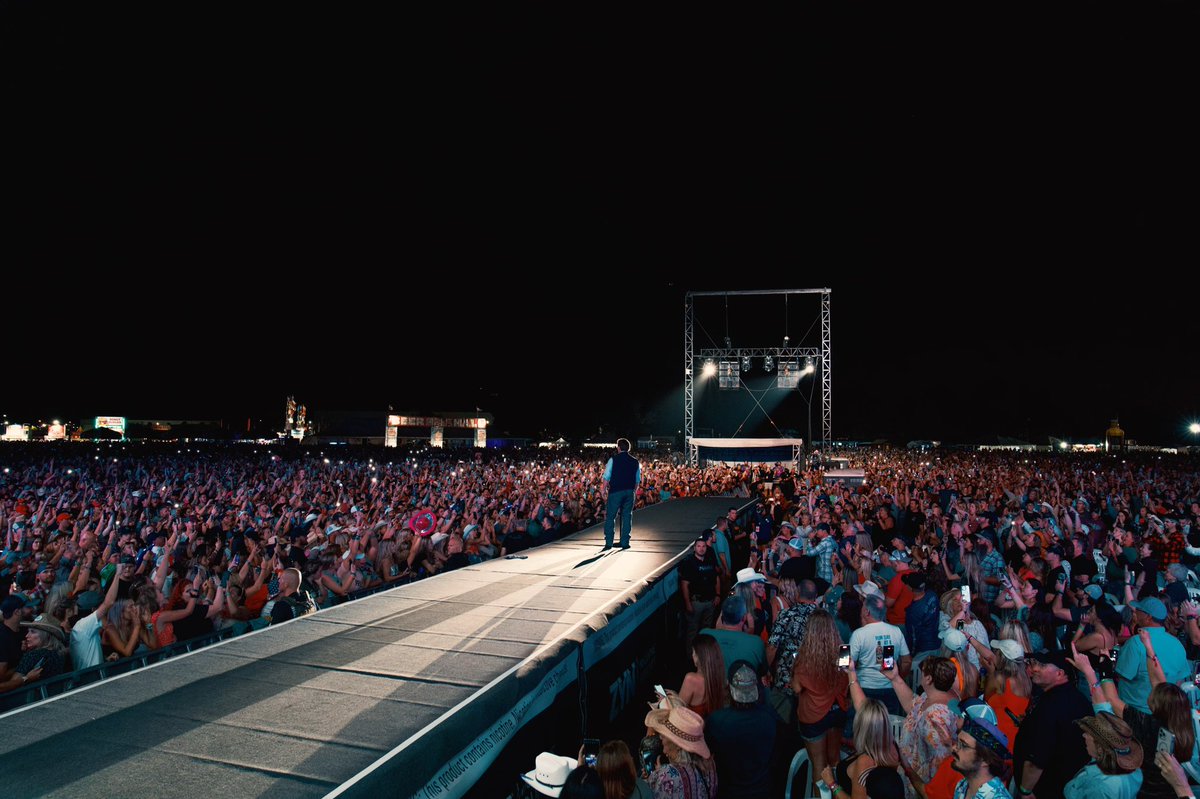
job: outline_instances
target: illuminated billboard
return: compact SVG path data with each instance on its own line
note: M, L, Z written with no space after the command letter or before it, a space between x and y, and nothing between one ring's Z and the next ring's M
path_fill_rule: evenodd
M99 429L103 428L112 430L118 433L124 438L126 427L126 417L108 416L95 417L94 424L94 428Z

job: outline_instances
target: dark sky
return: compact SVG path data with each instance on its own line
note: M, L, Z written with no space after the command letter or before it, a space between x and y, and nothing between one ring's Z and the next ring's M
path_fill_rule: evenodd
M829 286L833 291L834 435L981 441L1001 436L1096 438L1115 414L1135 439L1175 444L1199 409L1195 343L1198 146L1195 101L1197 8L1183 1L1004 13L937 4L917 9L855 4L776 17L547 7L445 14L325 7L0 2L4 138L6 349L25 366L10 370L1 411L16 419L114 415L238 419L279 414L289 392L313 409L486 409L510 432L673 432L681 422L683 291ZM774 345L784 332L783 303L730 304L728 330L736 345ZM748 398L702 396L697 423L721 435L769 432ZM805 400L779 394L769 399L776 425L806 433ZM787 329L795 340L816 318L816 303L788 305ZM699 315L714 340L726 334L721 303Z

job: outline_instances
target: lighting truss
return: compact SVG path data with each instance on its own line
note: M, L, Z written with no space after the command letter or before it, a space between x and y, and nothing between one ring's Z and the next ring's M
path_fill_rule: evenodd
M708 292L688 292L685 296L684 331L684 435L691 465L698 465L699 455L698 448L690 443L694 436L694 414L695 358L714 359L737 366L737 361L741 361L740 371L749 371L752 358L763 358L768 372L779 362L781 372L776 382L779 388L797 388L791 381L794 373L797 380L804 374L811 374L819 365L821 373L821 449L827 449L832 439L831 322L831 288L752 291ZM694 345L695 308L693 298L701 296L724 296L802 295L800 294L820 294L820 347L793 347L785 336L782 347L732 347L727 339L724 347L697 350ZM782 370L785 361L789 363L786 380ZM804 371L797 368L800 359L804 359Z

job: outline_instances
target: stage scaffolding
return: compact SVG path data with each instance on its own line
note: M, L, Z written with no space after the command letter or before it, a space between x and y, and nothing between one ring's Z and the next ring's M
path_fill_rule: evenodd
M776 361L813 359L814 368L820 371L821 387L821 431L820 448L826 451L832 439L831 386L831 347L830 288L796 289L689 292L685 295L684 334L684 439L690 465L698 465L698 447L694 442L694 389L696 361L706 359L720 360L773 357ZM727 346L696 350L694 344L695 309L694 298L707 296L728 297L736 296L807 295L820 294L820 347L739 347Z

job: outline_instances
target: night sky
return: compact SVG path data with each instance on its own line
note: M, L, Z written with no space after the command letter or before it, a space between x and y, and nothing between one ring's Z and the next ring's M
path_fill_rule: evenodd
M3 92L7 376L1 410L11 418L279 418L287 393L319 409L489 410L499 431L572 435L674 433L681 425L684 291L832 287L835 437L963 440L1097 438L1115 415L1135 440L1185 444L1185 424L1200 415L1195 345L1198 154L1195 98L1197 7L1181 1L996 13L940 3L919 9L850 4L775 17L553 6L446 12L441 19L337 7L15 2L0 0L0 88ZM696 341L772 347L787 333L816 347L816 302L746 303L702 304ZM746 396L699 396L696 424L719 435L775 433ZM806 391L763 399L778 427L807 434Z

